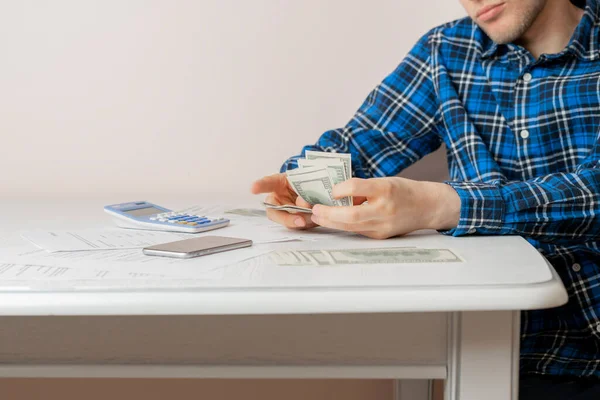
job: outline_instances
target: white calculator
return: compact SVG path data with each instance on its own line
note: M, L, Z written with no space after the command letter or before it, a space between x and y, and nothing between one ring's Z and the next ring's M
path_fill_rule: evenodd
M193 215L183 212L176 212L154 204L144 201L138 201L105 206L104 210L113 217L118 226L126 228L191 233L196 233L208 231L224 227L230 224L230 220L220 217L211 217L207 216Z

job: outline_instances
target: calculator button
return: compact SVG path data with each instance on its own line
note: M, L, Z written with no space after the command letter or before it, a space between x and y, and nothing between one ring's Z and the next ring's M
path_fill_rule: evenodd
M176 222L173 220L168 220L167 222L172 224Z
M157 220L157 217L150 217L149 219L153 221Z
M176 222L177 224L186 225L186 222L179 221Z
M195 222L194 222L189 222L186 224L193 226L195 226L199 224Z
M163 222L167 222L167 219L163 218L161 218L157 221Z

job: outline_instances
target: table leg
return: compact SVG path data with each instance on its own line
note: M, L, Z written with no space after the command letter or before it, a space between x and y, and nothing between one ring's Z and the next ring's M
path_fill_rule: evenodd
M449 334L448 377L445 389L445 400L518 400L520 324L520 312L510 311L501 311L491 312L467 312L453 313L449 322Z

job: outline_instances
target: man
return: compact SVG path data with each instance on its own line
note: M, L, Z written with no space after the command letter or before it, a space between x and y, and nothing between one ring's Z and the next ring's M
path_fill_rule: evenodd
M315 144L302 149L351 153L356 178L335 186L334 197L354 196L356 207L315 206L311 217L269 210L269 218L291 228L307 229L318 225L355 232L382 239L426 228L437 229L448 235L521 234L553 264L567 288L570 303L557 309L525 312L522 320L521 399L600 399L600 142L600 0L460 0L470 17L435 28L423 36L398 67L370 95L346 127L325 132ZM421 182L395 177L399 172L442 144L446 144L451 180L444 183ZM270 203L307 205L289 187L283 173L254 182L252 193L267 193ZM281 172L296 167L298 156L288 159Z

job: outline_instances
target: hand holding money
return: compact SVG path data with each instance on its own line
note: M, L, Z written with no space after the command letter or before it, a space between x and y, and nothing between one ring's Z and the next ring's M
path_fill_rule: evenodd
M268 194L264 202L269 204L266 211L269 219L291 229L306 229L318 226L310 220L310 213L291 213L287 211L293 207L295 211L300 211L297 209L310 209L311 205L307 203L300 197L296 193L289 184L286 174L277 174L265 177L257 181L252 185L251 192L255 194L266 193Z
M317 226L310 218L312 206L316 204L324 204L332 206L347 206L352 205L352 197L346 197L339 199L333 198L332 194L333 186L347 180L352 176L351 158L350 154L318 152L314 151L306 151L306 158L298 160L298 169L288 171L286 174L278 174L266 177L255 182L251 190L253 194L269 193L263 204L267 209L267 216L272 220L290 228L311 228Z
M335 187L332 194L336 198L347 196L365 196L368 201L359 206L349 207L334 207L323 205L317 205L313 207L312 221L320 226L357 233L373 238L382 239L405 234L422 229L450 230L458 225L461 207L461 200L456 191L449 185L442 183L416 181L398 177L384 178L361 179L353 178L340 184Z
M307 203L312 205L321 204L329 206L349 206L353 204L352 197L349 196L339 199L334 198L332 192L334 186L347 180L352 177L351 156L350 154L307 151L305 159L299 159L297 169L287 171L287 178L290 185L297 194L300 197Z

